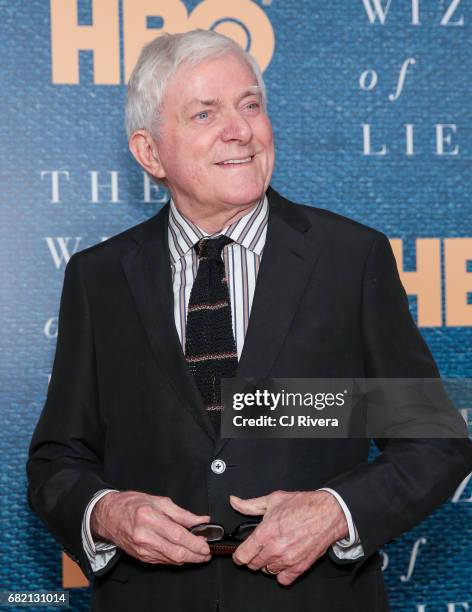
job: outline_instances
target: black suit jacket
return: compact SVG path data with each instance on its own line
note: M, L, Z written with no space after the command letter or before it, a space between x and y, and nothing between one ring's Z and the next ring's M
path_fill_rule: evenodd
M90 571L81 543L81 524L85 507L95 491L107 487L172 497L174 502L198 514L208 514L232 530L243 518L229 506L228 496L255 497L277 490L312 490L326 485L338 491L350 508L366 555L357 564L335 564L327 554L290 587L281 587L274 578L235 565L230 558L214 558L208 564L177 567L145 564L119 552L112 567L94 580L93 610L144 610L208 612L219 602L221 611L376 611L388 609L377 549L423 519L434 508L444 501L472 468L471 444L466 440L380 440L381 456L368 465L368 439L308 439L224 440L216 438L197 389L187 368L174 323L170 264L167 240L168 204L155 217L103 243L74 255L67 266L61 302L57 348L47 401L32 439L28 467L30 503L63 547L77 559L85 573ZM291 203L269 188L269 217L267 239L257 282L249 325L236 376L313 377L437 377L436 365L412 319L388 241L383 234L333 213ZM209 467L214 458L225 459L227 470L215 475Z

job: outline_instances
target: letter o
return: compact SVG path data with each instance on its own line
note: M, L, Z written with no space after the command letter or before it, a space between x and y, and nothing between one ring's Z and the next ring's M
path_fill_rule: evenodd
M189 16L189 29L199 28L206 29L211 29L232 39L251 54L257 60L262 72L268 67L273 55L275 44L275 39L272 26L266 14L260 7L250 0L239 0L238 4L230 0L203 0L192 12Z
M362 90L367 91L374 89L377 84L378 80L378 76L376 71L368 69L364 71L360 76L359 81L359 85ZM370 74L370 82L368 85L367 80Z

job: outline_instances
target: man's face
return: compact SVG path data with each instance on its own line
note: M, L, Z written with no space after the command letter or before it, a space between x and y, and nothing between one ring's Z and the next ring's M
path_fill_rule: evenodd
M255 77L247 64L235 55L226 55L219 58L207 60L194 67L183 64L169 82L164 96L162 108L162 123L157 145L161 167L159 178L165 178L176 204L184 210L204 206L208 212L235 211L258 201L268 187L274 166L274 148L271 122L262 107L262 101Z

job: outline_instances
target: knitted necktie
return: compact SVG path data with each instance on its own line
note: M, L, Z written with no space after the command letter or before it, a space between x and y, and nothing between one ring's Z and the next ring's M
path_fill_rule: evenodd
M232 325L230 298L225 271L225 266L221 256L224 246L234 241L223 235L216 238L203 238L194 246L199 259L198 271L191 291L187 316L185 352L187 364L194 378L216 432L219 433L221 417L221 377L229 378L234 376L238 363L238 359Z

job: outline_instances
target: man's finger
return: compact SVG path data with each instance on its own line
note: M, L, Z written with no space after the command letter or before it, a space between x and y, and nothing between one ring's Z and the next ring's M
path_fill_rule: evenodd
M183 526L164 515L162 515L158 520L158 524L155 528L155 533L167 540L169 544L183 547L194 553L205 556L210 554L209 545L203 537L192 534Z
M263 548L260 553L255 555L247 564L248 568L255 571L263 569L266 565L270 565L272 567L273 564L266 558L264 554L265 552L265 548Z
M233 554L233 561L238 565L247 565L254 557L260 553L263 548L262 544L259 545L252 540L248 539L243 544L239 546Z
M242 499L234 495L230 495L230 503L234 509L243 514L250 515L263 515L267 510L269 502L269 496L263 496L255 498Z
M168 500L164 506L159 509L174 521L187 528L203 523L207 523L210 519L210 515L197 515L175 504L172 500Z
M193 552L186 547L174 544L158 533L154 533L147 544L140 547L144 551L142 556L145 561L156 562L161 561L165 563L180 565L187 563L200 563L209 561L211 558L211 554L201 554Z
M284 586L287 586L293 583L299 576L303 572L299 571L296 572L292 569L286 569L277 574L276 578L279 583Z
M283 555L276 543L272 542L264 546L247 564L250 569L257 570L263 569L266 565L280 569L287 567L288 563L283 561Z
M310 568L314 561L311 555L302 560L288 567L286 565L277 575L277 579L282 586L287 586L291 584L301 575ZM277 564L274 562L274 568L277 569ZM269 563L270 570L273 566Z
M274 576L280 573L283 570L277 568L275 565L269 564L267 564L263 566L265 567L260 568L262 572L270 576ZM270 571L268 571L267 566L271 567L270 568Z
M260 527L258 526L250 536L241 544L237 548L232 557L234 562L239 565L246 565L262 552L264 545L261 540L260 533Z
M187 548L182 546L171 544L165 541L163 550L168 558L172 559L173 563L180 565L186 563L199 563L206 562L210 561L211 557L210 553L204 555L195 553L191 551Z

